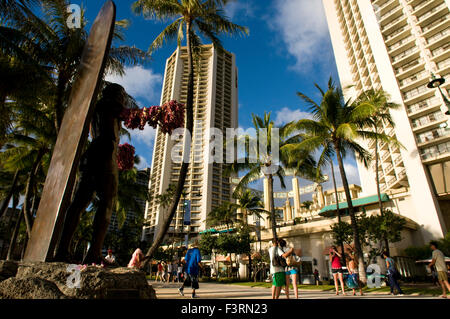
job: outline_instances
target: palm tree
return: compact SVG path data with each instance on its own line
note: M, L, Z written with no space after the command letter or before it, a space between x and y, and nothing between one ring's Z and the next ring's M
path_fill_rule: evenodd
M7 137L8 144L5 146L5 150L0 153L0 158L3 163L3 169L13 172L22 171L28 175L25 187L23 210L24 218L26 223L28 236L31 234L32 220L32 204L38 193L38 184L44 180L45 176L44 172L47 171L50 160L50 154L54 144L56 135L52 123L52 116L50 115L46 106L36 106L24 105L20 103L13 103L16 110L16 128Z
M233 198L237 200L236 206L240 209L242 213L241 217L244 225L248 225L248 216L255 216L260 219L263 213L270 213L263 208L263 204L260 197L253 192L249 189L246 189L242 191L235 191L233 194Z
M302 93L298 92L297 95L310 105L310 110L314 118L299 120L296 125L298 129L304 131L307 138L299 144L309 150L312 150L320 148L329 143L332 145L337 158L338 165L347 201L357 256L359 260L359 271L362 281L366 282L366 276L362 249L353 206L343 160L346 151L353 151L362 162L367 166L371 158L370 154L357 141L361 139L372 139L376 137L380 140L389 140L385 135L364 129L363 123L375 113L376 109L368 105L353 104L349 101L345 101L341 89L336 87L330 77L328 84L328 88L326 92L321 89L317 84L315 85L321 93L322 99L320 105L313 100Z
M10 18L7 24L1 24L0 31L0 48L6 56L13 54L14 58L10 68L12 71L7 74L16 74L8 80L10 89L6 92L0 92L0 107L6 96L15 99L15 94L19 94L22 89L23 82L18 75L27 73L27 78L31 77L29 86L39 85L38 94L42 95L45 91L49 99L46 104L50 106L55 114L54 123L57 133L60 127L71 89L86 41L88 34L85 28L87 22L82 11L81 28L71 28L66 24L70 13L66 11L69 4L68 0L41 0L43 11L42 17L38 17L32 9L28 7L26 3L34 3L39 1L23 1L23 5L17 5L20 9L10 10ZM107 57L105 75L109 72L123 74L124 70L124 64L138 64L147 60L148 54L134 47L120 46L111 48ZM127 21L123 20L116 23L113 41L123 41L122 29L127 27Z
M206 0L202 1L198 0L194 1L180 0L138 0L133 5L133 9L136 14L141 14L149 18L155 18L162 21L169 19L175 19L156 38L150 46L150 52L160 47L168 41L176 38L178 47L180 46L185 37L186 39L188 80L186 104L186 129L189 133L193 131L193 106L194 84L194 75L193 54L199 50L201 42L200 36L203 36L211 41L218 48L223 48L218 37L221 34L230 34L228 35L240 34L244 35L248 34L248 29L231 22L225 17L223 8L230 0ZM180 176L177 184L172 203L169 208L169 212L162 222L161 228L148 252L146 256L151 257L157 249L161 243L170 226L170 224L176 212L185 182L189 163L183 161L180 170ZM185 138L183 152L189 152L188 145L190 145L190 135L189 138Z
M381 196L379 176L379 163L378 140L378 134L382 134L380 128L382 128L382 123L385 123L395 127L395 123L390 114L390 110L397 109L401 106L395 103L389 102L389 95L381 89L379 90L375 90L371 89L362 93L357 99L355 103L363 107L371 108L376 110L372 116L368 118L365 124L369 127L371 127L376 134L374 137L375 151L375 169L378 201L379 205L380 215L383 216L384 212ZM400 145L400 144L395 137L390 137L386 136L389 140L390 144ZM389 254L389 244L386 234L384 237L384 243L385 249Z
M282 189L286 188L284 180L287 170L298 176L309 179L315 179L315 174L316 170L315 161L309 151L299 148L299 143L303 138L302 134L292 135L294 128L293 123L289 123L280 128L276 128L273 121L270 118L270 113L264 113L264 119L252 114L254 127L256 131L256 139L248 135L241 137L246 143L246 156L243 160L239 159L229 166L226 171L228 173L232 172L237 173L244 171L246 172L236 187L236 191L240 192L250 183L264 176L268 181L269 207L272 232L273 238L277 238L275 209L274 205L273 188L274 177L279 178ZM272 131L278 130L279 135L278 147L279 145L279 157L280 163L272 163L276 150L271 150ZM264 131L268 133L263 136L268 147L267 156L260 154L259 149L256 145ZM248 157L251 152L257 156L254 160ZM275 170L269 169L273 164L277 164ZM250 149L250 145L254 145L257 149ZM252 139L256 143L250 143Z
M225 201L219 206L213 209L208 215L208 223L211 225L226 225L228 233L230 230L230 225L233 225L237 218L237 212L236 212L239 207L237 204Z

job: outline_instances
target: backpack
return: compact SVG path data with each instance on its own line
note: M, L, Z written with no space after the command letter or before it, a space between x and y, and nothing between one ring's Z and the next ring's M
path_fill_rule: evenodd
M277 251L275 252L274 253L274 257L272 261L272 265L276 267L286 267L287 265L286 261L284 257L278 255L277 253L279 251ZM279 249L277 245L277 250Z

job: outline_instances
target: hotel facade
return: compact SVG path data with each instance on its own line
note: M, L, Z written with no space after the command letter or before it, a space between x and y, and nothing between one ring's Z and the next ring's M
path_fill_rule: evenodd
M391 101L400 104L400 108L390 112L396 127L383 123L379 123L385 133L398 139L404 147L393 146L379 141L378 150L380 157L379 167L381 192L388 194L393 201L398 212L416 222L420 227L415 243L419 244L444 236L450 225L450 130L445 101L438 89L426 87L433 75L446 81L441 87L443 94L448 97L450 86L450 0L323 0L328 25L341 84L346 99L354 99L365 90L374 89L382 89L390 95ZM375 166L365 168L361 162L358 166L363 195L376 194ZM363 143L375 156L375 143Z
M211 149L209 129L216 128L224 132L229 128L238 128L238 76L234 54L216 48L211 45L204 45L199 58L195 64L194 91L194 128L192 134L191 152L189 157L190 163L184 189L185 195L181 198L178 209L169 229L168 237L179 237L188 233L193 237L206 228L207 214L214 208L219 206L223 201L231 201L232 188L230 178L222 176L226 163L209 162L203 154L214 154L215 150ZM152 196L165 193L170 184L177 184L181 165L181 158L176 153L181 150L182 140L178 139L172 140L172 136L162 133L158 127L156 133L149 184L149 191ZM182 103L186 103L188 76L186 47L178 47L172 55L167 59L161 97L161 104L171 100L176 100ZM143 240L151 242L156 235L163 219L168 210L163 203L158 203L154 198L146 203L145 218L147 223L143 230ZM185 208L184 201L190 200L191 226L183 226ZM222 156L225 160L225 148Z

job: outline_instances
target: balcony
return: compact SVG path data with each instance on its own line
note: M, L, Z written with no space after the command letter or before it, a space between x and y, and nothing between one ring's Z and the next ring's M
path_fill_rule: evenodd
M398 178L399 180L406 179L407 177L405 169L401 170L398 174Z
M413 120L412 124L413 130L415 130L423 128L430 126L430 123L434 125L439 123L446 119L445 115L440 111L436 112L422 117L417 119Z
M415 40L415 37L413 35L407 36L409 37L404 38L390 46L387 47L388 51L391 56L396 53L393 51L407 44L408 43L410 43L410 46L414 46L414 44L415 43L411 42Z
M428 11L424 14L418 17L418 21L420 25L425 25L429 23L438 12L445 12L445 9L447 9L447 5L445 2L435 7Z
M392 57L392 60L394 64L401 60L409 55L410 55L415 52L419 53L417 47L412 47Z
M390 152L385 152L382 156L382 160L385 161L391 157L391 156Z
M401 15L385 25L381 27L382 32L385 33L389 33L388 31L392 29L393 30L398 28L401 23L402 22L406 20L406 16L402 14L403 15ZM396 28L393 27L395 26Z
M390 45L396 41L394 41L398 36L398 38L402 37L399 35L405 35L409 34L410 27L407 25L400 27L391 33L385 36L385 41L386 45Z
M411 90L404 93L403 92L404 101L409 100L424 93L425 92L430 92L430 89L425 85L423 85Z
M446 59L438 63L437 64L437 68L438 66L439 73L444 73L444 72L450 65L450 57Z
M430 144L433 142L435 143L442 140L445 137L449 136L450 132L450 131L445 129L446 128L436 128L438 129L433 129L433 130L422 133L417 136L417 141L420 147L421 146L422 146Z
M400 67L396 68L395 67L395 71L396 75L401 75L401 74L413 69L414 68L420 65L424 62L422 59L418 59L407 63Z
M439 25L444 23L450 20L450 14L448 14L442 17L437 20L430 23L421 28L424 35L425 37L427 32L433 29Z
M439 109L440 108L440 104L441 102L439 98L435 97L434 98L430 98L416 103L409 106L408 107L408 113L411 117L411 115L416 115L424 111L429 111L432 109L430 108L435 108Z
M398 165L396 166L401 165L399 164L403 162L403 161L401 156L397 156L394 160L395 165Z
M429 147L422 150L421 157L423 161L430 161L444 157L450 155L450 142L446 142L435 146Z
M419 72L414 74L404 79L399 81L399 85L402 91L406 90L409 86L417 85L419 81L424 83L429 81L429 76L430 76L429 72L425 71L421 71Z
M447 28L428 38L427 41L428 45L430 45L442 39L448 35L450 34L450 28Z
M389 175L393 175L391 173L393 172L394 168L395 167L391 164L393 163L389 164L386 166L385 173Z
M379 21L380 24L383 24L390 21L397 19L397 15L399 15L399 14L403 16L403 10L402 6L394 6L393 8L388 11L384 13L382 13L382 15ZM381 13L383 10L378 11Z

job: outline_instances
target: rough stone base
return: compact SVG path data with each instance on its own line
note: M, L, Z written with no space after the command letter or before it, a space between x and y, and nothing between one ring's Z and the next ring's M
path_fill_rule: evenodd
M0 282L7 279L11 277L15 277L17 272L18 267L18 263L13 261L8 261L0 260Z
M148 283L144 272L139 270L131 269L123 267L117 268L104 268L93 266L89 266L84 269L79 270L79 288L73 287L74 280L76 275L68 271L69 264L57 262L56 263L36 262L19 262L17 266L15 277L10 279L5 285L9 290L14 285L18 287L12 291L16 294L24 292L23 298L52 298L57 296L54 287L66 297L80 299L156 299L156 294L154 289ZM47 291L41 294L50 296L48 297L36 297L40 295L36 291L32 294L24 294L27 287L27 280L31 280L34 286ZM3 293L0 298L22 298L18 295L8 294ZM14 273L14 267L9 264L9 271L5 271L5 277ZM51 283L55 286L50 287L47 283ZM0 277L4 274L0 272ZM40 279L39 284L36 279Z
M37 277L28 277L24 279L20 279L12 277L5 280L0 283L0 298L5 299L65 299L67 298L58 288L54 283L44 279Z

